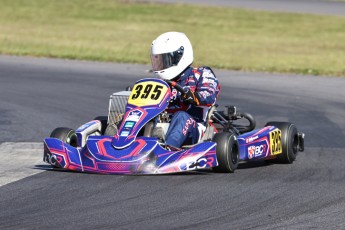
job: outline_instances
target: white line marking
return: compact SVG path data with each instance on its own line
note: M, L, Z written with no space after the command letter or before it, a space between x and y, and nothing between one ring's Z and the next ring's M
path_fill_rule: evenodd
M7 184L27 177L44 171L37 168L36 169L36 165L45 165L49 166L47 163L43 162L43 143L23 142L5 142L0 144L0 187Z

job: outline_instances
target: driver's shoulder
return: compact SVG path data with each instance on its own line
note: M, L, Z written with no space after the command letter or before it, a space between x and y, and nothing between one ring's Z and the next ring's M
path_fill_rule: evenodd
M211 78L216 78L216 77L212 69L210 68L212 67L205 66L201 66L199 67L193 68L193 73L202 77Z
M192 67L190 65L190 67L186 69L179 80L181 82L189 81L202 82L205 78L209 79L213 79L217 82L216 77L213 71L210 67L206 66Z

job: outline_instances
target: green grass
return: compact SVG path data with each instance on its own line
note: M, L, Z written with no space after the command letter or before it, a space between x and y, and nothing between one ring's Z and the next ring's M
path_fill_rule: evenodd
M152 40L160 34L167 31L184 31L191 40L195 51L195 65L206 65L216 68L221 68L250 71L262 71L345 76L345 17L309 15L301 14L263 12L225 8L191 6L180 4L173 5L145 3L133 3L129 1L103 0L0 0L0 53L6 54L57 57L61 58L138 63L149 63L150 47Z

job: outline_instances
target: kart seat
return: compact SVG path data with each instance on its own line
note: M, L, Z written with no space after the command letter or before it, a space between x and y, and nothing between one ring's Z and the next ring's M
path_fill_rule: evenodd
M206 122L205 127L206 125L206 131L205 129L204 134L200 141L201 142L208 140L212 140L214 133L214 126L211 125L212 117L214 113L214 112L218 106L216 103L215 105L211 106L206 116Z

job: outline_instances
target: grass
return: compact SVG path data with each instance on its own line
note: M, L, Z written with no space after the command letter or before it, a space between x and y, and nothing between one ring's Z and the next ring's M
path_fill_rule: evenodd
M195 51L195 65L206 65L216 68L223 68L237 70L300 73L305 74L345 76L345 17L282 13L263 12L225 8L194 6L179 4L171 5L147 3L137 3L130 1L102 0L0 0L0 53L6 54L56 57L60 58L93 60L115 62L149 63L150 47L152 40L160 34L167 31L184 31L191 40Z

